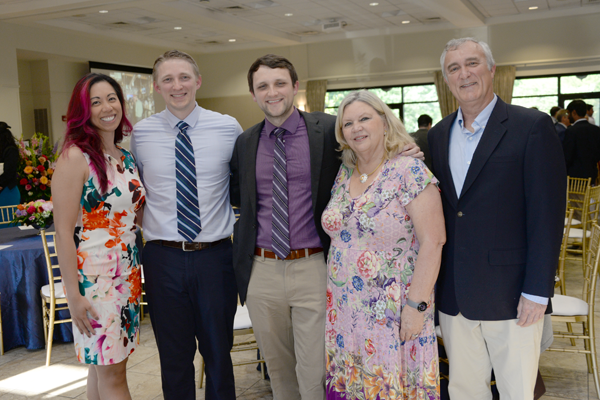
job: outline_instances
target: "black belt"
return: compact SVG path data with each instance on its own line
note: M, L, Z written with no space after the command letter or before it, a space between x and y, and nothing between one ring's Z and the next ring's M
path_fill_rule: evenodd
M155 240L151 240L150 242L166 247L176 248L185 251L198 251L216 246L227 240L230 240L230 237L228 237L212 242L185 242L177 241Z
M323 248L319 247L320 248L310 248L306 249L290 250L290 254L284 260L293 260L306 257L304 256L310 256L319 252L323 252ZM273 252L269 250L260 248L261 247L255 247L255 256L264 256L265 258L276 259L281 259Z

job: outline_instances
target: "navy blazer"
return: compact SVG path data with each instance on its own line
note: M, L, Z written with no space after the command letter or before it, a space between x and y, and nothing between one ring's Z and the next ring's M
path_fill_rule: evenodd
M564 153L568 176L580 178L592 178L592 184L595 183L598 173L597 165L600 160L600 127L589 123L587 120L581 120L566 129L563 145Z
M560 142L549 116L538 111L510 105L498 99L474 154L461 193L456 193L449 165L449 133L458 112L448 116L429 131L428 137L433 164L433 172L440 181L448 242L444 246L442 264L436 287L436 308L449 315L462 314L470 320L504 320L516 318L518 302L522 293L551 298L554 292L554 282L563 230L566 198L566 170ZM552 310L550 303L547 312Z
M231 179L230 186L231 204L240 208L240 217L234 226L233 247L233 263L240 300L244 305L253 264L256 242L257 226L256 207L257 203L256 182L256 160L259 138L264 125L264 121L248 129L238 137L231 160ZM312 202L315 226L324 249L324 255L326 260L331 238L323 230L321 224L321 216L331 197L331 190L341 164L340 155L336 150L339 146L335 138L334 130L336 117L325 113L319 112L308 113L300 112L306 124L309 141L310 163Z

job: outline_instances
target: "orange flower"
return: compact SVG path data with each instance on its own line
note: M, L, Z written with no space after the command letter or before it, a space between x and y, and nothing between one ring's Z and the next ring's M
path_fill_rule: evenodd
M103 210L104 202L101 202L97 207L89 212L87 212L84 210L82 218L83 224L86 231L95 229L100 228L108 228L110 223L109 219L106 217L110 210Z
M24 168L25 175L26 174L31 174L33 172L33 168L29 165Z
M141 269L134 267L131 272L127 281L130 283L130 293L129 302L136 305L139 301L141 294Z
M25 206L23 204L19 204L18 206L17 204L17 208L22 211L23 210L25 210Z
M40 183L45 184L49 183L48 182L48 178L46 176L42 176L40 179Z
M81 270L83 269L83 265L88 256L88 253L84 251L80 251L82 252L78 252L77 255L78 269Z
M32 165L32 161L28 160L26 160L26 164L27 166L31 166Z
M48 175L52 175L54 171L52 168L48 168L47 173Z

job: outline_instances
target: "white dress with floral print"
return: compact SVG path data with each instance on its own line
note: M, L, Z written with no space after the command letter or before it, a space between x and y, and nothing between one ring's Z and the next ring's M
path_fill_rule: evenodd
M342 164L332 191L332 197L322 217L322 226L332 239L328 260L327 316L326 330L327 370L326 382L328 399L439 399L439 380L437 343L434 327L433 305L425 311L425 326L418 338L404 343L399 338L401 309L405 306L419 247L413 224L405 208L429 183L437 183L436 179L420 160L399 156L385 162L378 176L362 195L354 199L349 196L349 182L352 171ZM429 300L432 305L435 297L432 292Z

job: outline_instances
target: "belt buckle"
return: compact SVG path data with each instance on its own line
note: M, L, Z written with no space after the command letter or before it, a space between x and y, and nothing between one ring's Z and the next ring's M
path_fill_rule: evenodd
M193 242L189 242L191 245L192 243L192 248L188 250L187 248L186 250L186 243L189 243L184 241L182 243L182 249L184 252L188 252L193 251L195 250L193 245L195 244Z

